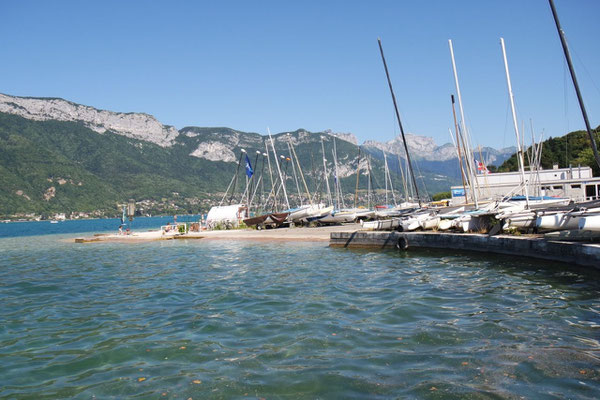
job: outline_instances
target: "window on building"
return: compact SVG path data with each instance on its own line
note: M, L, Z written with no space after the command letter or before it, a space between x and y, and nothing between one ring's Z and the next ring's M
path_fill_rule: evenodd
M562 190L563 188L563 186L561 185L556 185L551 188L554 190Z
M581 187L581 185L579 184L575 184L571 185L571 188L574 189L580 189Z
M586 198L595 198L596 196L596 185L586 185Z

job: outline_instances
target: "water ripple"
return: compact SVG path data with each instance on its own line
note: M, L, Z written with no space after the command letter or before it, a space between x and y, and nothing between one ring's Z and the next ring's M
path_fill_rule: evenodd
M429 251L404 253L330 249L321 244L291 243L281 245L235 242L176 241L130 245L125 244L75 245L48 237L35 237L19 248L14 239L0 239L3 260L0 270L0 398L149 398L398 398L506 398L527 397L600 398L600 308L598 275L588 271L568 270L562 265L450 252Z

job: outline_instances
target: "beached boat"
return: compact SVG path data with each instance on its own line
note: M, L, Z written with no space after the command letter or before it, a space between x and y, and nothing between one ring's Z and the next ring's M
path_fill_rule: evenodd
M412 231L421 228L421 223L427 220L431 217L431 213L427 210L424 212L412 214L403 218L402 219L398 228L398 230L403 231Z
M421 229L425 230L429 230L436 229L441 221L440 217L436 215L437 216L431 216L418 222Z
M401 218L392 218L390 219L377 220L367 221L363 221L361 224L363 230L396 230L400 226Z
M588 216L580 218L578 225L579 230L594 231L600 231L600 215L590 215L592 216Z
M369 210L354 208L353 209L349 209L333 210L327 215L319 219L319 222L323 224L337 224L354 222L360 217L367 219L370 214Z
M244 219L243 221L246 226L253 226L263 224L265 221L269 216L269 214L264 214L262 215L256 216Z
M536 225L537 218L534 213L528 212L530 213L525 213L518 215L516 214L506 219L505 218L505 223L502 229L507 231L513 229L522 230L526 230L533 229Z
M322 218L326 217L327 216L334 210L334 206L329 206L327 207L323 205L321 205L322 207L313 213L313 214L302 219L301 222L306 223L316 222L320 222Z
M243 220L244 224L248 226L255 226L259 229L266 227L277 227L282 225L290 213L284 212L281 213L269 213L258 216L247 218Z
M569 230L578 229L580 220L582 217L582 215L577 215L569 213L562 213L560 212L555 214L549 215L542 215L537 217L536 222L536 227L540 230L550 230L554 231L563 230Z
M452 226L453 219L440 219L439 223L437 227L438 230L449 230Z
M208 228L212 229L220 226L224 228L231 228L239 226L240 222L247 218L248 209L245 204L233 204L235 205L219 206L213 206L207 215L206 222Z
M420 206L416 203L410 202L404 202L397 206L392 207L384 206L378 206L377 205L372 218L381 219L391 218L404 216L420 210Z
M298 223L305 222L308 218L315 217L322 215L323 211L326 207L322 204L312 205L314 204L309 204L283 211L288 213L287 221L293 223Z

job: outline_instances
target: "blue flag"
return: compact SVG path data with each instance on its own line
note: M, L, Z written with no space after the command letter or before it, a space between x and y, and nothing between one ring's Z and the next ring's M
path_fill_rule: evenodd
M254 172L249 159L248 155L246 153L246 164L245 166L246 170L246 174L248 178L251 178Z

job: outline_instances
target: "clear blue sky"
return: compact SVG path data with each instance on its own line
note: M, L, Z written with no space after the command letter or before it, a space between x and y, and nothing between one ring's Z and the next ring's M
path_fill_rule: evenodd
M387 141L399 134L376 40L381 36L406 131L434 137L438 145L449 141L448 128L453 125L449 98L454 89L447 39L453 40L466 117L475 144L503 147L515 145L499 39L505 37L519 119L526 122L528 139L530 118L538 135L543 129L546 138L584 127L547 0L407 1L95 1L22 1L0 1L1 25L0 92L19 96L58 97L112 111L148 113L179 129L185 126L223 126L260 133L288 131L303 128L313 131L353 132L360 140ZM600 125L600 35L598 29L600 0L554 0L567 36L592 125Z

